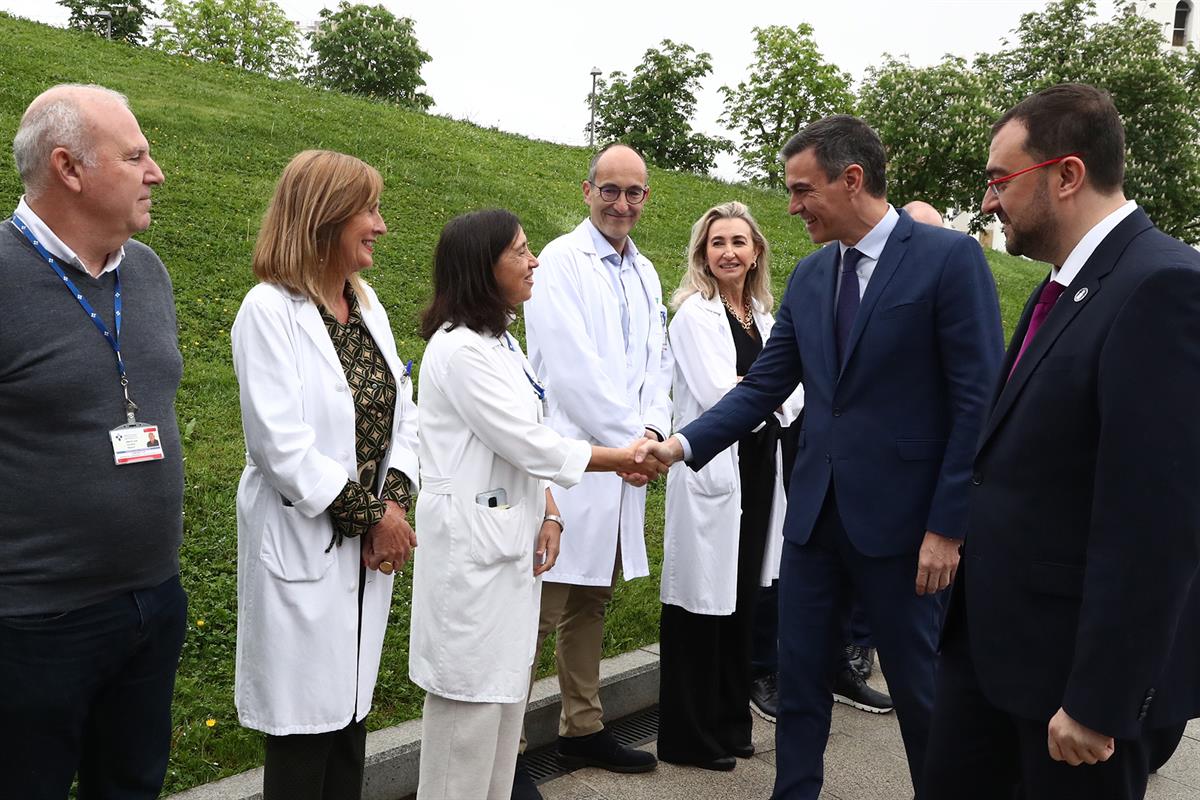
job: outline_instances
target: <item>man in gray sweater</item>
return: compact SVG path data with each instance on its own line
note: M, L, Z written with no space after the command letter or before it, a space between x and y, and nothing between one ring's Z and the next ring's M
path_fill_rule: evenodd
M171 283L155 252L129 237L150 225L150 190L164 178L124 97L101 87L53 87L34 100L20 122L12 148L25 193L11 219L0 222L0 386L0 578L0 795L27 800L66 797L77 774L79 797L156 798L162 788L171 736L170 703L186 625L187 598L179 582L183 472L174 398L182 372Z

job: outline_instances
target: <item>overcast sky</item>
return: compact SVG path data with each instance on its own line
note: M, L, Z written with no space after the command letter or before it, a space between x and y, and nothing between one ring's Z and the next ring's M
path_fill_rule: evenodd
M630 73L646 50L667 37L712 54L713 72L705 82L693 126L708 133L722 133L716 121L722 110L717 88L744 79L753 54L753 26L811 24L824 57L851 73L856 80L885 53L907 54L915 65L933 64L947 53L964 56L998 49L1024 13L1046 7L1045 0L860 0L856 2L749 0L723 4L709 15L698 10L710 5L692 0L647 0L625 3L590 4L560 0L512 0L502 3L479 0L381 0L395 14L413 17L419 42L433 58L422 71L436 113L559 143L584 144L592 68ZM56 25L64 25L69 14L53 0L0 0L0 9ZM305 24L315 21L321 8L336 5L336 0L277 0L291 18ZM718 172L725 177L735 176L731 158L724 158ZM1111 13L1111 0L1100 0L1101 13Z

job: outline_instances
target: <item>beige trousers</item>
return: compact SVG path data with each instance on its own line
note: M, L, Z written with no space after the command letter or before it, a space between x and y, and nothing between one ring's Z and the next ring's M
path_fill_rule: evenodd
M557 634L555 655L562 702L559 729L559 736L576 737L595 733L603 729L603 710L599 696L599 670L602 652L605 610L607 603L611 599L621 560L618 546L611 583L607 586L588 586L543 582L536 654L540 654L546 637L554 630ZM520 750L524 753L526 742L522 727ZM536 661L531 674L531 689Z
M424 706L417 800L507 800L511 797L515 763L526 703L480 703L451 700L427 692Z

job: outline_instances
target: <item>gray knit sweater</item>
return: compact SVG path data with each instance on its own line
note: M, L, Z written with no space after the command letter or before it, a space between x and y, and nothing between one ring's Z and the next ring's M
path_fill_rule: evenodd
M125 422L124 403L112 350L56 275L8 220L0 223L0 484L0 617L64 612L105 600L127 591L155 586L178 572L178 553L182 537L182 453L174 402L182 371L171 283L163 264L150 248L130 239L120 270L124 308L120 341L139 421L158 425L165 459L116 467L107 431ZM114 273L93 278L68 266L63 269L112 331Z

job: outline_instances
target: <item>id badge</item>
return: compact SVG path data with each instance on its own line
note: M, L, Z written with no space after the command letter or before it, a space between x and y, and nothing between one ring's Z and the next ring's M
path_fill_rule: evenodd
M156 425L136 422L110 430L110 439L112 444L115 462L119 466L147 461L162 460L164 456Z

